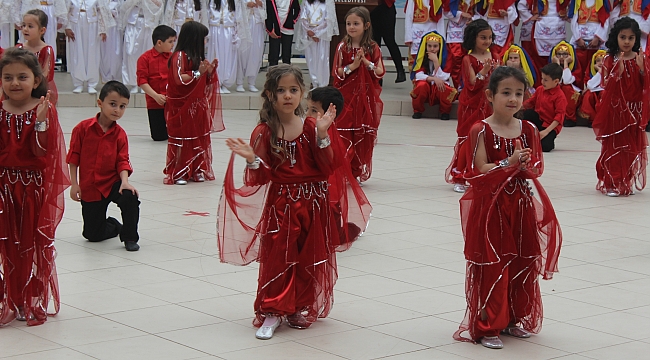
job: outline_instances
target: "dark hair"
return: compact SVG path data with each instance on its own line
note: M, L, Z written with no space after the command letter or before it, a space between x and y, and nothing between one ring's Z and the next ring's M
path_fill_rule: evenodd
M12 47L6 50L0 60L0 77L5 66L15 63L20 63L25 65L33 72L35 80L40 79L39 85L31 91L31 97L36 98L47 95L48 88L48 84L37 58L31 51L21 48ZM6 98L10 98L10 95L5 94Z
M153 30L152 37L153 45L155 46L156 45L158 40L162 41L163 42L167 41L168 39L172 37L176 37L177 35L176 31L172 28L166 25L159 25Z
M48 18L47 14L43 11L39 9L34 9L27 11L23 17L27 15L32 15L36 17L38 21L38 24L40 28L46 28L47 30L48 22ZM41 36L41 40L44 41L44 36Z
M191 70L198 70L200 64L205 58L205 37L210 33L207 27L199 22L193 21L188 21L183 24L180 31L174 53L181 51L186 53L190 60L192 68ZM171 56L168 65L168 67L171 61Z
M620 52L618 44L618 36L621 31L625 29L631 29L635 36L635 43L632 49L633 52L640 52L640 43L642 34L639 25L636 20L626 16L619 19L615 22L609 33L608 38L605 44L608 50L608 54L612 56L616 56Z
M289 75L293 75L298 83L303 93L305 88L302 72L297 66L288 64L279 64L268 68L263 90L261 95L263 100L262 106L259 112L260 118L259 122L267 124L271 132L270 141L271 150L273 149L272 154L280 159L281 163L284 162L286 154L284 148L277 145L277 142L280 132L282 137L284 133L284 129L280 121L275 108L277 90L280 79L285 76ZM295 114L299 116L304 116L304 107L300 105L295 109Z
M99 99L103 101L110 92L115 92L122 98L130 99L130 93L127 87L122 83L118 81L112 80L105 83L100 91L99 95Z
M306 1L310 4L314 4L317 1L321 2L319 3L324 3L327 1L325 0L308 0Z
M469 23L465 28L463 36L463 40L462 47L468 51L473 50L476 45L476 39L481 31L488 30L492 31L492 40L494 41L495 36L493 31L491 27L487 21L483 19L478 19Z
M558 64L554 63L550 63L546 65L540 70L542 74L544 74L548 76L553 80L559 80L562 78L563 72L563 67Z
M498 66L492 73L489 80L488 89L494 94L496 94L498 90L498 86L500 82L508 78L514 78L520 82L524 85L524 92L528 87L528 81L524 72L520 69L512 67L504 66Z
M336 88L332 86L327 86L323 87L319 87L315 88L308 92L307 99L316 102L320 102L324 111L328 111L327 110L331 104L336 105L336 116L338 117L342 111L344 106L344 99L342 93Z
M231 11L235 11L235 0L227 0L228 6L228 10ZM212 1L216 10L220 10L221 8L221 1L219 0L209 0ZM196 1L198 0L194 0Z
M368 28L364 30L364 33L361 38L360 45L366 53L372 55L374 41L372 34L372 29L370 13L367 8L361 6L350 8L346 14L344 18L344 25L347 21L347 18L351 15L355 15L362 19L364 28L366 24L368 24ZM351 48L352 38L346 33L342 40L347 46Z

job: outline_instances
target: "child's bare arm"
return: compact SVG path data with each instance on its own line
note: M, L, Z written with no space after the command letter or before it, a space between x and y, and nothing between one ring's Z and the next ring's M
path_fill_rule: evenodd
M78 171L78 165L74 164L69 164L69 170L71 183L70 194L71 199L75 201L80 201L81 199L81 191L79 186L77 177Z

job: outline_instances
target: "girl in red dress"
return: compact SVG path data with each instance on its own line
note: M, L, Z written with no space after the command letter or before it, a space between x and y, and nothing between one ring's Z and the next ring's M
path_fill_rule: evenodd
M57 276L54 260L56 252L54 246L55 230L63 215L64 207L63 191L70 185L64 161L66 148L55 108L49 101L52 95L47 91L47 83L36 58L31 51L15 48L6 50L0 62L0 69L5 100L0 103L0 182L0 275L0 327L15 319L27 321L27 325L38 325L47 321L47 316L58 313L60 303ZM53 313L48 313L49 300L53 300Z
M493 115L475 124L470 130L465 155L468 164L464 176L471 185L460 200L461 223L465 240L464 254L467 261L466 290L467 308L465 318L454 336L455 340L480 342L488 348L503 348L499 333L524 338L540 331L542 323L542 307L539 276L549 280L556 271L561 242L561 232L555 213L546 193L537 179L543 173L543 157L538 129L532 123L514 118L522 103L528 80L520 70L509 67L499 67L493 72L486 94L494 109ZM460 336L465 331L469 331L470 339Z
M205 44L208 28L198 22L188 21L181 28L176 47L170 59L165 115L169 139L168 144L166 165L163 172L166 176L164 180L165 184L187 185L188 180L199 182L215 179L212 167L212 155L210 133L224 130L221 101L218 78L215 69L218 64L216 58L211 62L205 59Z
M462 88L459 97L458 110L457 139L452 160L446 171L446 181L454 186L454 191L461 193L465 191L466 180L462 177L466 165L464 156L461 156L463 145L472 126L492 114L492 110L486 97L485 92L491 72L499 62L498 56L490 52L489 48L492 43L494 35L490 26L484 19L477 19L466 26L464 34L463 47L470 52L463 59L461 77Z
M372 39L372 32L369 11L364 7L354 7L348 11L345 17L346 29L347 33L343 39L337 46L333 63L332 75L334 79L334 87L338 88L345 98L345 106L341 114L337 119L336 125L350 154L352 174L361 182L368 180L372 172L372 157L377 138L377 133L383 109L383 103L380 98L381 88L378 81L384 76L385 71L380 48Z
M48 16L41 9L34 9L26 12L23 18L22 31L25 40L25 44L17 44L17 47L26 49L34 53L37 57L43 73L47 81L48 90L50 91L50 103L56 105L58 100L58 93L54 79L54 69L56 54L53 48L45 43L43 39L48 23Z
M252 323L259 328L255 336L260 339L270 339L284 317L293 328L307 328L318 319L327 316L333 304L333 288L337 278L336 251L345 251L367 226L371 207L349 168L345 145L335 126L331 126L337 110L332 105L321 118L305 117L301 102L305 87L300 69L286 63L269 68L262 96L264 101L260 113L260 121L251 136L250 145L240 139L229 139L225 142L233 152L227 171L218 212L218 242L221 261L238 265L246 265L253 261L260 262L257 295L254 305L256 316ZM247 162L243 188L235 188L233 178L235 154L242 156Z
M648 142L645 130L650 112L650 64L640 49L641 32L638 23L629 17L623 17L616 22L610 32L606 45L609 53L605 58L602 69L603 93L600 107L592 124L597 140L601 142L601 153L596 164L596 168L598 180L597 189L608 196L633 195L636 190L642 190L646 185L647 148Z

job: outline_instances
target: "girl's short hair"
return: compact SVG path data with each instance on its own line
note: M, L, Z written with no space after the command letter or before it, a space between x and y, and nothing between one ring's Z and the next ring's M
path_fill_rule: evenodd
M608 38L605 44L608 50L608 54L612 56L616 56L620 52L618 44L618 36L621 31L625 29L631 29L635 36L635 43L633 47L632 51L637 53L640 51L641 31L639 25L636 20L626 16L621 18L615 22L609 33Z
M36 98L47 95L48 88L48 84L37 58L31 51L25 49L12 47L6 50L0 60L0 77L5 66L16 63L20 63L25 65L33 72L35 80L40 78L40 83L36 88L32 90L31 97Z
M260 123L266 123L269 127L271 132L270 145L273 150L272 154L280 159L281 163L286 159L285 149L277 145L277 141L280 133L284 134L284 129L275 110L276 95L280 79L285 76L289 75L293 75L300 87L303 94L305 90L305 85L302 72L297 66L288 64L280 64L278 65L269 67L267 72L266 79L262 93L263 103L259 112L260 118ZM305 109L300 104L295 111L295 114L304 118Z
M489 80L488 89L495 95L498 91L498 87L500 82L508 78L514 78L519 81L524 85L524 91L526 91L528 87L528 81L524 72L520 69L512 67L504 66L498 66L492 73Z
M361 18L363 22L364 26L371 23L370 13L367 8L362 6L360 6L351 8L346 14L343 22L347 23L347 18L351 15L355 15ZM369 25L368 29L365 29L359 45L363 48L366 53L371 53L373 47L372 46L375 42L372 36L372 25ZM350 36L346 34L343 40L348 47L351 47L352 40Z
M494 41L495 36L493 31L491 27L487 21L483 19L478 19L469 23L464 30L462 47L468 51L473 50L476 45L476 39L481 31L488 30L492 30L492 40Z

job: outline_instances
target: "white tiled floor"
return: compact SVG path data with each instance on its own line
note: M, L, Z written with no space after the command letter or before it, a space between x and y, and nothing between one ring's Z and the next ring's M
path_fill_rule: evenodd
M329 317L302 331L281 327L271 341L256 340L251 322L257 271L256 264L244 268L218 263L215 233L215 214L228 154L223 140L227 137L248 137L257 120L255 111L224 111L228 131L213 135L214 166L218 181L181 187L162 185L166 144L150 141L145 109L130 109L120 122L130 135L131 158L136 171L131 178L141 195L141 252L127 253L117 239L91 244L81 237L80 205L68 200L65 217L57 232L59 280L63 305L60 314L43 325L30 328L17 321L0 330L0 358L25 359L404 359L642 359L650 353L650 224L650 201L646 192L627 198L608 198L596 192L594 165L600 147L588 128L565 129L557 141L557 150L546 156L546 171L541 180L554 203L565 236L559 272L553 281L543 283L545 323L542 332L528 340L504 338L506 349L498 351L455 341L451 337L465 313L463 242L458 217L458 197L442 179L455 141L455 121L413 120L407 117L383 117L375 153L373 177L363 186L375 210L367 233L347 252L339 255L340 278L335 291L336 303ZM96 113L94 108L61 108L60 118L67 135L78 121ZM188 215L186 211L207 212L209 216ZM119 215L112 205L110 214Z

